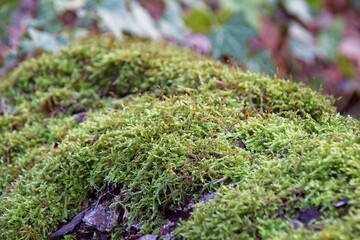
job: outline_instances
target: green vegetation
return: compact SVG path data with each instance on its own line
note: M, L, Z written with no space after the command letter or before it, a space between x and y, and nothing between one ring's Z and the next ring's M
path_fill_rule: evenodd
M359 235L360 179L360 122L337 115L331 105L332 100L297 83L239 71L175 47L141 41L118 42L102 38L81 43L57 54L46 54L24 63L0 82L2 103L0 111L0 167L0 219L0 239L44 239L82 210L85 203L109 186L117 186L122 190L113 200L112 206L122 208L124 212L118 227L111 232L117 236L132 223L140 225L142 234L157 233L165 218L165 210L183 206L191 199L196 199L206 192L215 192L217 197L204 204L197 204L193 215L176 229L175 236L192 239L303 238L325 239L352 238ZM298 217L297 209L317 208L320 216L299 229L294 229L290 220ZM333 207L340 201L346 202L340 207Z

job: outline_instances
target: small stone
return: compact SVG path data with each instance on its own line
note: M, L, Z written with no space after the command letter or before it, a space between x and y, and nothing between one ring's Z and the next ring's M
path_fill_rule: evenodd
M148 234L143 236L139 238L137 239L139 240L157 240L158 239L158 235L150 234Z
M292 224L294 228L294 229L298 229L299 228L303 225L302 222L297 219L291 219Z
M242 140L239 140L237 143L238 147L244 149L245 149L245 145Z
M335 203L334 207L337 208L339 208L347 206L349 202L349 199L345 199L347 198L343 199L342 199L336 203Z
M105 202L97 205L91 209L87 210L83 219L83 222L89 227L90 227L94 228L101 232L104 232L109 231L116 225L119 214L119 212L115 210L115 211L110 209L109 207L111 203L112 202Z
M79 122L81 122L85 121L88 117L86 112L82 112L78 114L73 118Z
M204 203L206 203L212 199L216 198L217 196L217 194L213 193L207 193L203 195L204 196L200 198L199 201L199 202Z

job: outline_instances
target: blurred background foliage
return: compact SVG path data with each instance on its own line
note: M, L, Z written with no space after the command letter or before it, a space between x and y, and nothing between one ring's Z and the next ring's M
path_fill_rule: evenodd
M110 34L119 39L127 35L169 42L188 47L202 54L211 56L235 67L304 82L314 88L321 89L326 93L334 96L337 100L336 105L339 112L360 118L360 0L354 0L197 0L44 0L0 0L0 75L3 75L23 60L45 51L56 52L65 47L74 39L106 34Z

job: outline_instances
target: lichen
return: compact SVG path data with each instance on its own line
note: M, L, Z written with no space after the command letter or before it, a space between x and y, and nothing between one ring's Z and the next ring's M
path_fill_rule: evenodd
M165 211L181 206L207 192L215 192L217 197L206 203L198 203L191 218L183 220L175 232L175 237L191 239L264 239L271 238L296 239L307 238L322 239L351 238L359 235L360 152L360 122L337 115L332 105L332 99L315 92L301 84L241 71L181 49L163 44L140 41L119 42L104 38L98 38L79 43L58 54L46 54L26 62L0 81L0 93L4 103L0 112L0 223L2 239L47 239L52 232L75 216L92 197L108 186L117 186L121 191L114 199L113 205L122 208L126 213L112 233L119 236L131 224L140 225L142 234L157 233L165 218ZM295 230L290 220L296 219L299 210L317 208L321 216ZM333 206L342 199L346 199L346 209Z

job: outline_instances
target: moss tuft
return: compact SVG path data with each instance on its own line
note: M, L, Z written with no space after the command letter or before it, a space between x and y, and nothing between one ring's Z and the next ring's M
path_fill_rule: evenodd
M184 219L175 232L175 237L193 239L265 239L269 238L298 239L351 238L360 234L358 229L360 181L360 122L337 115L331 105L333 100L313 91L303 85L236 70L181 49L166 45L139 41L116 42L110 39L100 38L78 44L56 55L46 54L26 62L0 81L0 91L3 104L0 110L0 223L2 239L46 239L57 229L81 211L83 205L109 186L117 186L119 191L112 201L112 206L120 208L124 216L112 233L119 234L133 224L140 225L142 234L157 233L167 217L166 213L207 192L215 192L217 197L206 203L197 203L194 213L188 220ZM317 209L319 217L295 230L291 221L298 220L299 210ZM346 199L346 210L333 206L342 199Z

